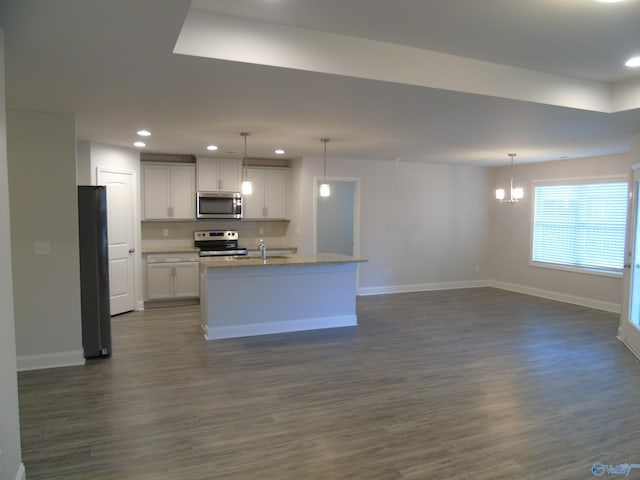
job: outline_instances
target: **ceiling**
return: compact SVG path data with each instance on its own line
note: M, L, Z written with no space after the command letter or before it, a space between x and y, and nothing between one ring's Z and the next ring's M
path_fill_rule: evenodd
M516 162L533 162L628 152L631 137L640 134L640 71L623 67L627 58L640 53L640 0L607 5L590 0L369 0L193 0L52 0L0 0L0 25L5 33L8 108L76 114L78 139L131 147L139 128L151 130L144 152L206 154L205 145L217 143L219 156L242 154L242 131L249 131L249 157L274 158L274 148L285 148L287 157L322 156L322 137L330 138L327 155L340 158L481 165L508 164L507 152L517 152ZM196 22L205 31L189 37L197 52L176 53ZM216 28L206 28L214 20Z

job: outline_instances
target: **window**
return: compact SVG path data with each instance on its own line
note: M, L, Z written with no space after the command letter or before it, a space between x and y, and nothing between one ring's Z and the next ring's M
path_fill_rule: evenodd
M626 181L593 182L587 183L557 184L537 184L534 189L533 237L532 246L532 262L552 266L581 269L613 273L620 273L623 267L624 259L628 185Z

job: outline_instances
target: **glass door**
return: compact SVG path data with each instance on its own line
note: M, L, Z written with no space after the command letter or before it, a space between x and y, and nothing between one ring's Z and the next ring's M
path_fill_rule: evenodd
M629 217L627 231L627 243L625 263L624 286L624 299L619 329L619 337L636 355L640 357L640 207L639 203L640 195L640 165L635 165L633 169L632 177L633 179L630 192Z

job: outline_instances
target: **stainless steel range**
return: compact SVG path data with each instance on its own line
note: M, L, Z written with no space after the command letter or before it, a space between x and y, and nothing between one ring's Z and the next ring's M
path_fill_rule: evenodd
M240 256L247 255L247 248L238 246L238 231L217 231L194 231L194 246L200 249L200 256Z

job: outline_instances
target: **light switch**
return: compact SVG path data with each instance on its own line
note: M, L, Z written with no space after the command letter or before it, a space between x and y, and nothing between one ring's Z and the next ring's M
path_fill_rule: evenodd
M36 255L50 255L51 253L51 245L49 241L36 241L34 250Z

